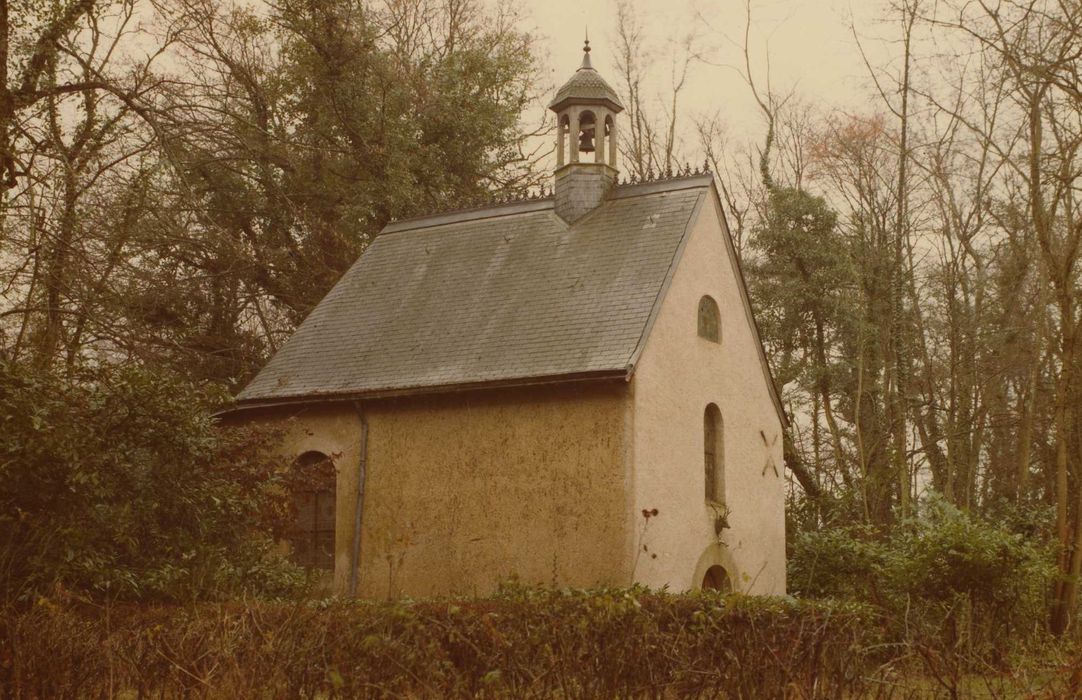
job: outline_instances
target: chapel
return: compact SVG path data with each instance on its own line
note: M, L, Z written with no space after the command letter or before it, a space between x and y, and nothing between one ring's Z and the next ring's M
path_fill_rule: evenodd
M542 196L397 221L388 224L239 396L224 420L278 425L282 451L297 474L296 519L283 544L298 562L324 574L336 593L372 598L486 594L507 581L555 587L625 586L636 583L678 591L708 588L781 595L786 590L783 443L786 419L763 349L714 178L705 168L631 179L619 177L620 97L591 65L588 41L580 67L550 101L556 120L556 166L551 189Z

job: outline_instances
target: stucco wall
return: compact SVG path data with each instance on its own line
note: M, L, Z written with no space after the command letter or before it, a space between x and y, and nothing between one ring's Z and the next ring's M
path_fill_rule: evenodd
M514 574L525 583L567 586L610 584L626 581L626 532L623 526L629 498L625 461L626 383L512 389L383 402L369 406L370 444L363 535L362 595L376 597L402 593L419 597L443 592L484 593Z
M784 495L781 423L769 393L727 245L728 235L711 194L704 200L633 377L633 439L637 560L634 579L652 586L668 585L673 591L697 588L708 566L719 563L729 572L734 590L777 595L785 591ZM704 499L703 412L711 401L719 406L723 418L726 497L731 528L723 532L720 544L714 530L715 514ZM721 341L719 345L697 336L698 300L707 293L720 305ZM645 522L640 511L657 508L659 514Z
M566 586L630 583L629 536L626 527L630 488L627 460L630 404L626 382L494 390L366 402L360 407L369 426L359 594L369 598L485 593L514 575L524 583ZM357 488L360 419L351 404L261 415L287 426L282 451L291 457L311 449L334 455L338 472L335 587L341 593L347 589Z
M307 451L322 452L333 459L337 473L336 488L335 563L333 575L322 577L331 579L322 583L338 593L347 591L349 566L352 554L350 544L353 527L353 506L356 502L357 484L357 468L360 452L361 421L351 404L327 404L288 408L266 409L228 415L225 421L229 423L258 422L272 425L281 431L280 452L289 462Z

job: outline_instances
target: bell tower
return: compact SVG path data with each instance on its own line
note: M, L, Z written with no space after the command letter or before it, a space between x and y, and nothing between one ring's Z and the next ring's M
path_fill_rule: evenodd
M616 116L624 108L615 92L591 65L589 39L585 40L582 65L576 72L557 92L549 107L557 116L557 141L556 145L557 165L554 184L556 213L569 223L576 221L601 203L615 182L617 174L617 143Z

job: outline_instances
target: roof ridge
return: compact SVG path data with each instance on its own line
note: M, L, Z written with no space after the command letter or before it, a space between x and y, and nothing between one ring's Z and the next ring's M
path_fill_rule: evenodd
M532 189L524 196L516 198L495 196L486 204L457 209L437 210L403 219L393 220L381 230L380 235L410 231L456 223L550 210L554 197L554 188L542 186L536 189ZM618 179L609 198L624 198L638 194L650 194L709 184L713 175L707 162L702 167L693 169L690 165L676 171L669 170L655 174L651 168L643 177L634 175Z
M410 231L453 223L542 211L551 209L554 197L551 193L543 196L504 201L494 201L490 204L460 209L440 210L390 222L381 230L380 235Z
M542 184L536 188L529 188L518 196L509 196L496 193L488 193L490 196L471 197L467 206L449 209L432 209L400 219L392 218L390 224L404 224L432 217L486 210L494 207L551 199L554 195L554 188ZM678 165L675 171L669 165L664 171L660 170L655 174L651 166L642 177L632 174L626 177L618 177L615 185L620 186L689 178L712 174L709 161L704 161L703 166L694 168L687 162L682 169Z
M467 205L449 209L436 208L423 211L401 219L392 218L390 223L403 223L435 216L481 210L489 208L551 198L555 190L542 184L536 188L528 188L518 195L508 195L504 193L489 192L484 195L470 197L465 200Z
M613 189L609 196L610 199L622 199L631 197L644 196L697 188L708 187L713 181L712 175L692 175L675 177L667 179L659 179L645 182L639 181L632 183L623 183Z
M625 178L618 178L617 185L639 184L697 177L713 174L709 160L705 160L702 166L693 168L687 161L682 169L678 163L675 171L669 164L664 171L659 169L656 175L651 165L642 176L632 174Z

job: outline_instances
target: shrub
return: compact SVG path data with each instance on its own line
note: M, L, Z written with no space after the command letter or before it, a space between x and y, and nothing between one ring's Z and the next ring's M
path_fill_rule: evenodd
M790 591L796 595L814 598L832 598L874 602L878 602L882 599L878 588L883 584L884 572L888 557L888 549L874 537L874 532L869 528L851 526L801 533L796 536L788 561L788 583Z
M0 593L7 599L28 599L58 587L100 598L181 599L259 591L289 591L297 585L297 572L274 553L268 532L287 511L285 492L276 485L280 467L267 449L271 436L262 431L219 429L210 417L210 408L225 398L216 389L198 387L161 374L138 369L100 369L70 378L0 364Z
M853 605L714 595L673 595L637 589L567 592L515 589L487 599L436 602L214 605L190 607L121 607L103 611L42 604L20 612L10 611L0 637L0 683L18 695L91 697L100 695L254 697L770 697L847 698L860 688L867 660L861 649L876 643L876 629L864 608Z
M963 512L936 496L924 502L921 516L901 524L883 538L866 528L843 528L800 534L794 541L789 561L790 587L797 595L857 600L877 607L890 623L891 638L922 653L930 663L949 657L961 666L951 672L989 663L1002 665L1009 654L1041 636L1046 608L1046 596L1055 572L1052 551L1032 539Z

